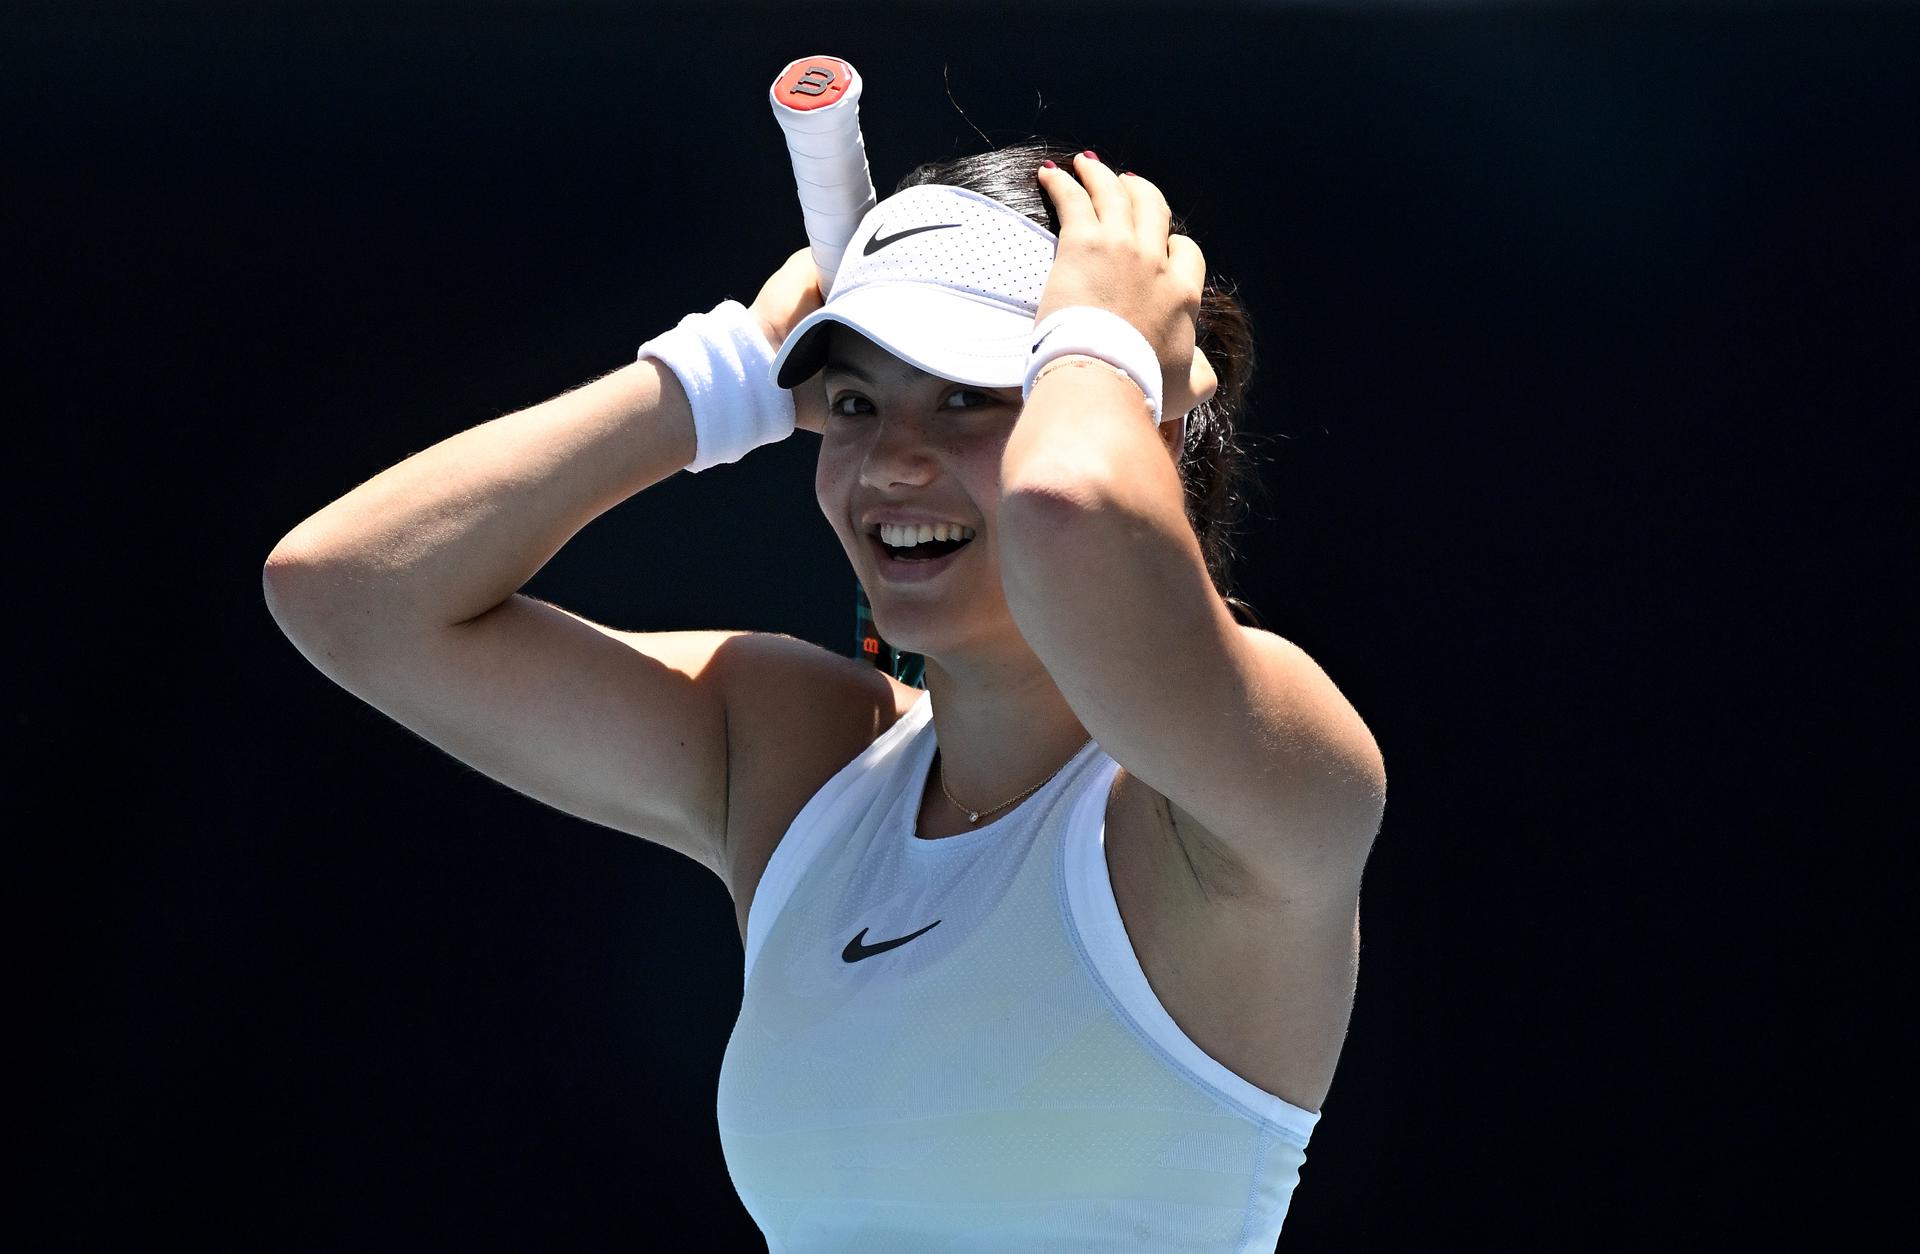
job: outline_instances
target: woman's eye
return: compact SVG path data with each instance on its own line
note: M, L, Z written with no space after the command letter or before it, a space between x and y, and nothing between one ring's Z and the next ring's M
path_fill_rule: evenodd
M956 397L972 398L970 402L956 406L949 403L943 403L943 408L954 408L969 409L993 404L995 398L985 393L970 389L958 389L948 395L947 401L951 402ZM829 414L839 417L853 417L857 411L842 410L842 406L850 402L862 405L872 404L866 398L857 394L845 394L831 402L829 406Z

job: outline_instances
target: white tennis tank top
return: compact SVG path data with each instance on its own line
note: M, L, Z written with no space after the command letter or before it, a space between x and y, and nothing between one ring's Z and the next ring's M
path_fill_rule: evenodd
M721 1144L733 1184L774 1254L995 1251L1272 1251L1319 1116L1256 1087L1201 1051L1170 1018L1149 986L1117 912L1104 853L1104 809L1119 764L1090 742L1055 777L998 819L966 833L929 842L913 834L935 746L930 693L812 796L774 852L749 909L743 1003L720 1069L717 1108Z

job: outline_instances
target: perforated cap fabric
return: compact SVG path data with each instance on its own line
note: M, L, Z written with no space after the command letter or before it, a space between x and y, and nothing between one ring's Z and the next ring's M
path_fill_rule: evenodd
M1040 224L986 195L950 185L930 184L909 188L877 203L865 216L849 242L825 304L794 327L770 367L775 384L786 389L797 386L824 366L828 323L845 324L913 366L943 379L986 387L1018 387L1023 382L1038 305L1058 249L1059 237Z

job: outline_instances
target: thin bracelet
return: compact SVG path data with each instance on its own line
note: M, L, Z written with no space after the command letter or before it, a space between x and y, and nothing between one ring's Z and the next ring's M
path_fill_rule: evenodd
M1034 378L1034 386L1054 370L1062 366L1099 366L1113 373L1138 391L1140 386L1126 371L1103 359L1087 355L1066 355L1046 364ZM1142 392L1143 403L1151 404Z

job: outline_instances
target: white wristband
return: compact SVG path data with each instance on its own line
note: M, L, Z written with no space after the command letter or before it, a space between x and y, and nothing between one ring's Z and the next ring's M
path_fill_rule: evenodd
M1148 400L1156 427L1162 420L1162 376L1156 352L1143 334L1123 317L1107 309L1091 306L1073 306L1054 311L1036 326L1022 388L1023 401L1029 398L1038 373L1053 359L1076 353L1100 358L1123 371L1136 383Z
M775 384L770 375L775 352L760 324L742 303L728 298L706 314L688 314L675 327L641 344L636 358L655 357L671 369L690 399L696 435L696 457L685 469L692 473L737 460L756 447L786 438L795 430L797 413L792 392Z

